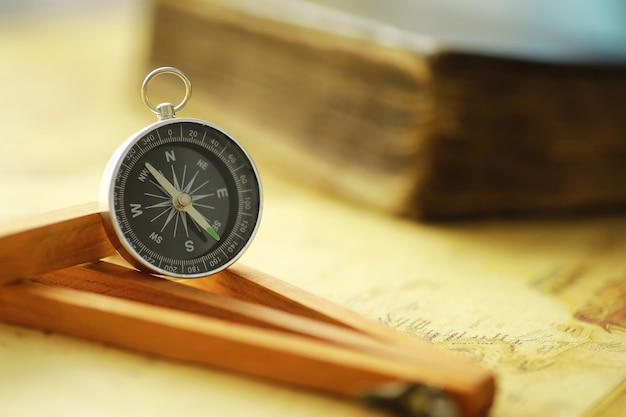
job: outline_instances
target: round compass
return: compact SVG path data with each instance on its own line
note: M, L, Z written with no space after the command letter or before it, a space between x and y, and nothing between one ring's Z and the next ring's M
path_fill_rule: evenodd
M220 271L234 262L249 245L258 227L262 208L262 194L258 173L248 153L232 136L208 122L196 119L173 117L190 95L191 85L187 77L177 69L168 67L155 70L147 77L142 90L145 103L163 119L138 132L121 145L112 157L105 172L101 194L105 224L108 234L122 256L141 270L182 278L196 278ZM161 73L174 73L183 79L187 88L185 100L175 107L167 103L154 107L147 98L145 87L150 79Z

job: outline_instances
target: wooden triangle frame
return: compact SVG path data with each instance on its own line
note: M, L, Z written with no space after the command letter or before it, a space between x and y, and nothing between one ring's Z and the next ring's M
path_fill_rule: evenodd
M495 383L492 374L474 363L399 332L254 269L238 264L207 278L174 281L135 271L118 258L105 233L96 203L32 218L0 229L0 321L55 332L136 351L247 374L343 397L365 399L369 404L382 405L408 415L440 414L446 416L476 417L485 414L493 402Z

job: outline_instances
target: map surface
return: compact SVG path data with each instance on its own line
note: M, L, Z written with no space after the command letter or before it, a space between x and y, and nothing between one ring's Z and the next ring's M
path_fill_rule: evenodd
M492 416L583 416L612 414L594 414L609 396L614 404L626 397L626 219L620 218L513 221L494 221L446 225L426 225L381 217L328 203L317 202L309 222L299 225L298 241L291 243L302 251L298 259L274 259L262 267L280 277L293 271L299 259L318 260L314 268L304 270L297 277L297 284L406 333L476 360L494 372L498 382L498 391ZM275 214L284 222L297 221L286 202L282 202L286 211ZM330 259L321 241L332 238L332 248L341 248ZM322 235L319 230L335 232Z

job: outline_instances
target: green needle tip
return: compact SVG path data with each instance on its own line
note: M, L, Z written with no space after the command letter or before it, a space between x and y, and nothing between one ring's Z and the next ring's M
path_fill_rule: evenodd
M206 229L209 234L217 241L221 240L220 239L220 236L212 229L214 228L209 227Z

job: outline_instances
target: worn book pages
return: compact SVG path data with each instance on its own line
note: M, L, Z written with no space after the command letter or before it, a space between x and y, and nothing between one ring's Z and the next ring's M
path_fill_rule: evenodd
M626 93L626 67L618 65L583 65L558 53L516 54L510 38L544 47L561 43L564 50L569 49L561 31L554 38L538 28L534 18L520 16L512 5L454 5L453 13L436 14L438 3L430 8L416 1L371 2L333 1L324 6L296 0L157 0L155 4L150 36L149 61L155 66L173 65L184 69L196 83L195 93L211 114L225 113L258 129L250 141L250 149L290 177L336 197L392 213L433 220L554 213L590 213L624 209L626 202L623 175L626 121L622 98ZM463 49L442 34L417 23L426 20L437 26L450 25L463 39L484 29L482 39L505 40L510 54L489 55L490 48ZM409 28L385 15L416 24ZM469 11L483 16L478 22L469 17ZM506 13L517 26L497 15ZM557 61L547 64L546 54ZM520 29L535 36L521 36ZM587 59L600 59L595 53Z

